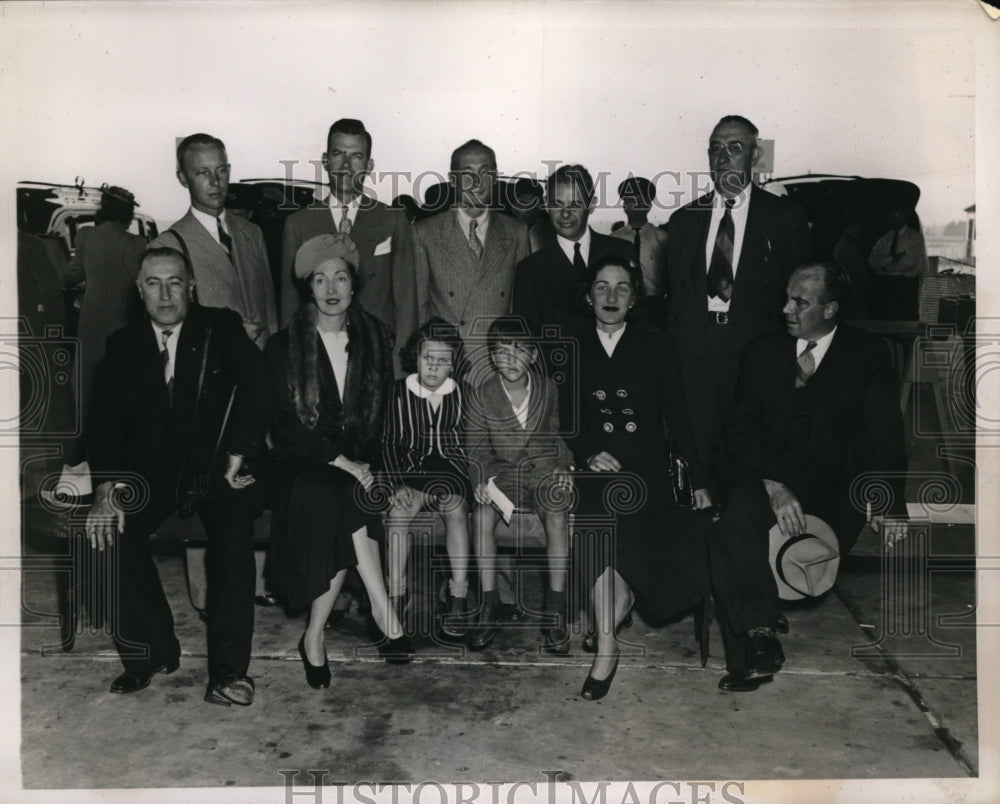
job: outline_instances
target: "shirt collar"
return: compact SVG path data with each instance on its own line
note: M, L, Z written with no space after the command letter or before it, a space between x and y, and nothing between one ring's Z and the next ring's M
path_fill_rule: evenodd
M441 386L435 391L431 391L420 384L417 373L414 373L407 376L405 381L407 389L419 398L423 399L435 396L443 396L451 393L456 389L456 384L451 377L445 379Z
M466 238L469 238L469 225L472 220L477 220L477 235L481 241L485 242L485 234L490 222L490 210L486 209L479 217L473 219L462 207L455 207L460 228Z
M332 211L333 210L339 211L346 205L336 195L329 191L328 192L326 202ZM346 204L350 210L359 208L362 195L363 194L356 194L350 202Z
M575 247L575 243L579 242L581 254L585 262L589 264L589 254L592 237L589 225L577 241L572 241L557 234L556 239L559 246L567 256L570 262L573 262Z
M752 187L752 183L750 183L734 197L736 202L733 206L732 211L732 215L745 217L749 206ZM724 209L726 199L722 194L716 191L713 200L713 207L717 209Z
M183 324L183 320L169 327L164 327L158 324L150 318L150 323L153 328L158 349L162 347L162 333L169 329L172 334L168 344L174 345L178 342L180 330Z
M815 341L816 345L813 349L814 356L818 366L818 362L828 349L837 329L836 325L832 330ZM800 356L808 344L807 340L800 338L796 338L796 355Z
M217 219L216 217L197 209L192 206L189 210L198 222L201 223L214 239L218 239L218 227L217 220L221 220L224 229L229 232L228 218L224 209Z

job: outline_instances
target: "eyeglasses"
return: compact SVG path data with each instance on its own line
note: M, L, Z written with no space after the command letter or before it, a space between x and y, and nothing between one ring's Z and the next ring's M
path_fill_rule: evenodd
M749 147L738 141L733 141L725 144L715 143L709 145L708 152L711 156L717 156L724 148L730 156L737 156L743 153L746 148Z

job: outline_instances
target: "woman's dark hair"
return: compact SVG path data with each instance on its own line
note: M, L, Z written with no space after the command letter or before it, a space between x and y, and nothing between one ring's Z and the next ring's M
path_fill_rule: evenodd
M636 301L647 295L640 265L635 260L612 254L605 254L591 261L587 271L583 291L584 297L588 297L591 289L600 271L609 266L617 266L626 271L633 288Z
M454 371L461 361L463 343L458 328L439 317L433 317L412 333L399 353L401 368L408 374L417 373L417 362L422 344L426 341L432 341L444 343L450 347L452 351Z
M313 301L313 296L311 290L311 284L315 271L304 277L293 277L293 283L299 292L302 303L308 303ZM352 300L352 304L357 302L357 298L363 284L363 276L357 267L348 261L344 260L351 278L353 295Z

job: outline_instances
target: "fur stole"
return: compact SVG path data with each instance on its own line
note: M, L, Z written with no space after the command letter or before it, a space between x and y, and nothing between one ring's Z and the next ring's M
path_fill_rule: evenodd
M346 455L359 457L369 455L381 439L383 418L389 391L394 380L392 360L393 334L379 319L365 312L356 301L348 308L346 325L348 334L348 363L342 400L343 406L342 423L344 437L348 446ZM289 328L289 356L287 381L290 394L300 421L308 427L314 428L319 418L320 387L317 360L319 337L316 327L318 314L314 303L307 303L300 308Z

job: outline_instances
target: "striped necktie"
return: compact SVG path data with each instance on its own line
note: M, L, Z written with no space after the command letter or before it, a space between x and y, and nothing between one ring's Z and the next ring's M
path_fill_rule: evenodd
M220 244L231 262L233 261L232 248L232 238L224 229L221 217L216 217L218 235Z
M735 203L735 199L726 199L724 213L719 225L707 277L708 281L708 292L710 297L718 297L725 301L729 301L732 295L732 287L734 279L733 269L734 225L731 211Z
M815 357L812 350L816 347L817 343L813 341L808 341L806 347L798 357L796 363L796 368L795 387L798 388L804 387L816 370Z
M483 252L483 245L477 234L478 222L475 220L471 220L469 227L469 246L477 261L481 260Z
M173 330L162 330L161 335L161 346L160 355L164 378L168 392L172 399L172 393L174 382L173 369L168 348L168 342L173 333Z
M338 233L345 235L349 235L352 228L352 223L348 215L348 206L343 204L341 218L338 225Z

